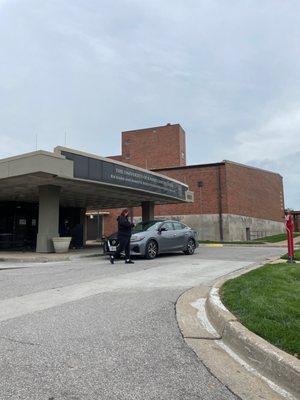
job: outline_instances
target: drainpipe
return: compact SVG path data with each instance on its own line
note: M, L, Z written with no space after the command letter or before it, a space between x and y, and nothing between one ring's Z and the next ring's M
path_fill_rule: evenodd
M218 195L218 203L219 221L219 227L220 241L223 241L224 237L223 232L223 217L222 200L222 196L221 177L221 165L219 165L218 168L218 181L217 185Z

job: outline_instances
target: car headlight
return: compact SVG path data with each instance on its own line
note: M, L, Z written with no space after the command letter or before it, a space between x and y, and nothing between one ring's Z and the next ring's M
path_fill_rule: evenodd
M137 242L142 241L145 237L146 236L134 235L131 237L131 242Z

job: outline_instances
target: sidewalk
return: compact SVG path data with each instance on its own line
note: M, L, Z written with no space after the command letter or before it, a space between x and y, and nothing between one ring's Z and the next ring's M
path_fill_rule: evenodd
M67 253L60 254L54 253L39 253L33 252L11 251L0 251L0 262L46 262L67 261L81 258L90 257L103 256L103 248L99 246L93 246L81 249L71 250Z
M178 300L176 306L177 321L182 335L188 346L192 348L199 358L218 379L225 384L237 395L244 400L255 400L259 398L267 400L280 400L284 399L295 400L299 398L300 390L300 361L296 358L279 349L253 333L240 324L236 317L225 308L219 296L219 289L227 280L245 273L262 265L254 264L218 279L212 286L198 286L184 293Z
M278 247L286 247L287 249L288 245L287 240L285 240L280 242L274 243L270 243L266 244L269 246ZM294 243L295 247L296 247L300 246L300 236L294 238Z

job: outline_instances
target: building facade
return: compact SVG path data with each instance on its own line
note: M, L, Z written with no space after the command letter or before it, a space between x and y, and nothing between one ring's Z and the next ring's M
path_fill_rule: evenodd
M294 227L294 231L296 232L300 232L300 211L291 211L292 217L293 217Z
M71 237L74 247L82 247L86 242L88 236L98 235L101 225L99 211L94 224L86 222L94 220L86 210L96 210L114 207L141 207L144 220L154 219L154 206L178 202L183 203L188 202L192 195L185 184L167 176L138 167L74 149L57 146L53 152L37 151L3 159L0 160L0 249L34 249L38 252L45 253L53 251L53 238L60 236Z
M224 161L208 164L186 165L186 156L185 133L179 124L162 126L133 131L122 132L122 155L105 158L100 156L62 147L56 147L53 152L38 151L0 160L0 249L15 248L34 248L39 252L53 251L52 238L59 235L73 237L74 247L81 247L89 239L101 238L103 233L107 235L116 231L117 227L116 219L121 207L131 208L132 214L136 219L150 220L155 217L178 219L197 230L201 240L219 240L224 241L249 240L268 235L284 232L284 205L282 177L278 174L229 161Z
M194 193L194 202L182 204L172 204L157 206L155 210L155 217L175 218L187 224L198 231L200 240L212 240L231 241L250 240L268 235L284 232L284 198L282 177L276 173L229 161L225 161L208 164L186 165L186 155L185 132L179 124L162 126L132 131L122 132L122 154L111 158L154 171L161 174L185 183ZM116 230L116 220L119 210L111 209L109 215L104 218L104 234L109 234ZM138 219L141 215L140 208L133 208L133 215Z

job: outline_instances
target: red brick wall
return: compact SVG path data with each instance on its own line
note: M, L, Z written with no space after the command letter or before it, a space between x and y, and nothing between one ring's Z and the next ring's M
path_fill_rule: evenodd
M155 211L157 215L169 215L202 214L215 214L219 213L219 204L218 189L219 181L218 177L219 169L220 168L222 192L224 192L222 198L222 205L223 213L227 213L227 205L225 181L224 182L225 174L224 165L214 165L210 166L198 166L186 168L181 168L168 170L168 169L155 171L188 184L190 190L194 192L194 203L177 204L156 206ZM202 182L202 187L198 187L198 182Z
M187 184L194 193L195 200L194 203L159 205L155 207L155 216L174 215L203 214L218 214L220 205L219 202L219 192L218 188L219 184L218 174L220 169L222 200L222 212L230 214L241 215L283 222L284 218L283 189L282 179L280 175L273 173L228 162L224 164L220 163L215 165L199 166L183 168L162 169L155 171L178 180ZM109 217L105 217L105 234L115 232L117 227L116 219L121 210L110 210L111 214ZM134 208L134 216L141 216L141 208ZM198 187L198 182L202 182L202 187Z
M196 199L193 203L156 206L154 215L218 214L220 210L219 183L222 191L221 206L223 213L241 215L283 222L284 216L283 189L282 177L277 174L229 162L194 166L183 168L186 164L186 154L185 133L179 124L173 125L169 124L165 126L122 132L122 155L114 156L110 158L134 165L153 170L167 176L171 177L187 184L194 193ZM105 218L105 233L109 234L116 231L117 226L116 219L121 210L110 210L111 214ZM141 209L137 207L134 211L134 216L141 216ZM202 182L202 187L198 187L198 182Z
M282 177L278 174L229 162L226 162L226 181L228 205L228 211L230 214L243 215L258 218L283 222L284 218L283 186Z
M294 228L295 232L300 232L300 214L294 214Z
M198 166L186 168L167 169L156 171L162 174L178 180L187 184L190 190L194 191L194 203L159 205L155 206L155 216L197 214L215 214L219 213L219 205L218 188L219 182L218 178L219 168L220 168L222 190L223 194L222 199L222 205L223 213L228 213L225 180L225 167L223 163L219 165L205 166ZM105 217L105 234L107 235L116 231L117 226L116 219L122 209L115 209L110 211L110 216ZM141 207L132 209L135 217L141 217ZM202 187L198 187L198 182L202 182Z
M165 126L122 132L122 156L112 156L111 158L118 160L137 166L148 169L172 167L177 166L182 166L186 165L186 154L185 133L179 124L169 124Z
M116 220L118 216L121 213L122 209L109 209L111 210L106 210L104 211L108 211L111 213L108 215L104 216L103 223L104 221L104 227L103 231L105 236L108 236L117 231L117 222Z
M283 222L284 218L283 184L282 177L278 174L250 167L228 162L225 164L184 168L160 170L156 171L188 184L190 190L194 191L195 197L195 203L184 204L156 206L156 215L215 214L219 213L218 170L220 168L222 200L222 212L230 214L241 215L276 221ZM203 181L203 187L198 188L198 181Z

